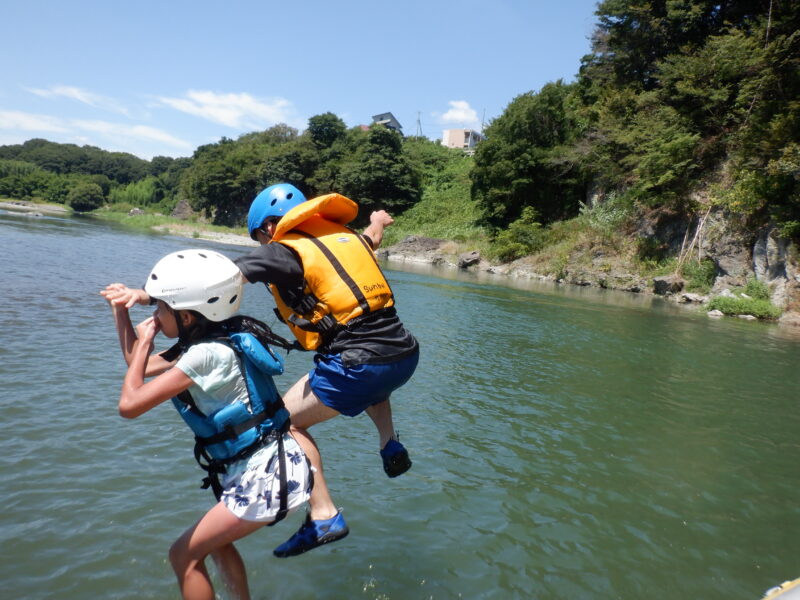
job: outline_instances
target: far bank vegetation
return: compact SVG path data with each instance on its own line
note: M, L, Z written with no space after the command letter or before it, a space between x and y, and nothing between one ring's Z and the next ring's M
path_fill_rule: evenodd
M397 217L384 243L391 244L411 235L450 240L452 252L478 249L483 257L498 264L526 258L540 273L557 278L577 269L620 271L645 279L667 274L682 278L684 289L706 295L727 271L709 247L713 226L721 220L749 247L766 227L776 240L800 241L800 13L790 1L668 1L606 0L598 4L590 54L582 59L574 82L555 81L511 99L503 113L488 125L473 157L423 138L404 137L381 126L349 128L332 112L313 116L304 132L283 125L198 147L191 157L142 160L132 155L39 140L0 148L0 197L68 204L77 210L171 214L180 203L185 217L242 232L248 206L255 194L269 184L289 180L310 197L335 190L360 202L360 227L373 209L385 209ZM747 298L714 300L717 309L735 314ZM774 318L769 289L749 298L768 303L756 316ZM790 293L784 308L796 309Z

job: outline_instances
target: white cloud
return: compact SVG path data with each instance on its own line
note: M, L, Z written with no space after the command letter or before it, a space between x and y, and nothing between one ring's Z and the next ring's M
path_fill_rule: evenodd
M441 124L448 125L455 125L467 128L477 128L480 124L476 111L472 109L467 101L460 100L448 101L450 109L444 113L438 116Z
M88 105L97 108L130 116L128 110L114 99L99 95L77 87L58 85L46 89L36 88L24 88L29 92L44 98L65 97Z
M131 125L95 120L61 119L52 116L14 111L0 110L0 130L27 132L39 132L58 135L62 139L66 136L69 142L96 145L102 147L112 146L118 148L138 147L142 143L164 145L183 151L191 150L195 147L188 142L159 129L144 125ZM98 133L108 143L98 143L96 137Z
M134 140L155 141L177 148L186 149L194 148L189 142L182 140L156 128L142 125L126 125L96 120L74 120L70 123L78 130L99 133L109 138L120 140L118 138Z
M162 103L182 112L237 129L258 129L280 123L298 126L294 108L291 102L283 98L258 99L246 93L218 93L210 91L189 90L183 98L158 98Z
M28 113L17 111L8 111L0 110L0 129L62 133L69 131L60 119L46 115Z

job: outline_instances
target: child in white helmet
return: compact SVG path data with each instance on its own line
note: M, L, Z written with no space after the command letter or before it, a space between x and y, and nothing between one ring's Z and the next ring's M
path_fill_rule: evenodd
M198 461L209 473L208 481L220 501L174 542L168 554L184 598L214 598L214 590L203 560L212 555L230 592L237 598L250 598L244 564L233 542L266 525L273 524L306 502L313 484L306 455L288 431L288 415L269 375L282 372L282 362L267 346L279 340L266 325L249 317L235 316L242 298L242 280L239 268L223 255L209 250L188 250L169 254L155 265L144 288L157 303L155 314L134 328L129 317L124 284L110 284L101 293L111 305L123 353L128 366L119 401L119 413L126 418L134 418L171 399L196 435ZM153 340L158 331L170 338L178 338L178 343L165 352L153 355Z

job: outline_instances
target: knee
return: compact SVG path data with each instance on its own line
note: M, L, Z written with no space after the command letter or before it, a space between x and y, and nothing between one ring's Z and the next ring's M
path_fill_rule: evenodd
M179 574L185 571L186 560L185 559L185 549L181 543L181 537L170 546L168 557L171 565L174 571Z
M169 550L168 557L171 565L175 573L179 576L185 574L196 560L190 554L187 542L183 535L172 544Z

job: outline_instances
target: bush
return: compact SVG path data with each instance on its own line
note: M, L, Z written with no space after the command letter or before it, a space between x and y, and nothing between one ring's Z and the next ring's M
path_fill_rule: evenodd
M669 248L667 244L655 238L651 237L639 236L636 240L636 251L637 259L642 262L660 263L668 258Z
M78 212L86 212L94 210L101 207L104 202L104 196L101 187L94 183L82 183L74 187L67 195L67 204L74 210Z
M780 309L771 304L768 300L752 298L745 298L738 296L717 296L711 300L707 306L707 310L718 310L728 315L733 315L748 314L756 317L760 319L777 319L781 314Z
M509 225L507 229L498 234L492 247L492 254L501 261L507 262L526 255L532 254L544 247L544 235L541 224L537 221L538 215L533 207L528 206L523 209L521 217Z
M630 204L625 202L623 196L613 191L601 202L599 202L590 207L580 201L580 218L589 226L595 229L606 236L617 232L620 226L627 220L631 213L632 208Z
M768 287L765 283L754 278L748 280L744 289L744 293L754 299L770 301L770 291Z
M686 290L690 292L707 293L713 285L716 274L716 267L713 261L709 259L705 259L701 261L687 261L682 268L682 273L686 281ZM770 297L767 292L767 299Z

